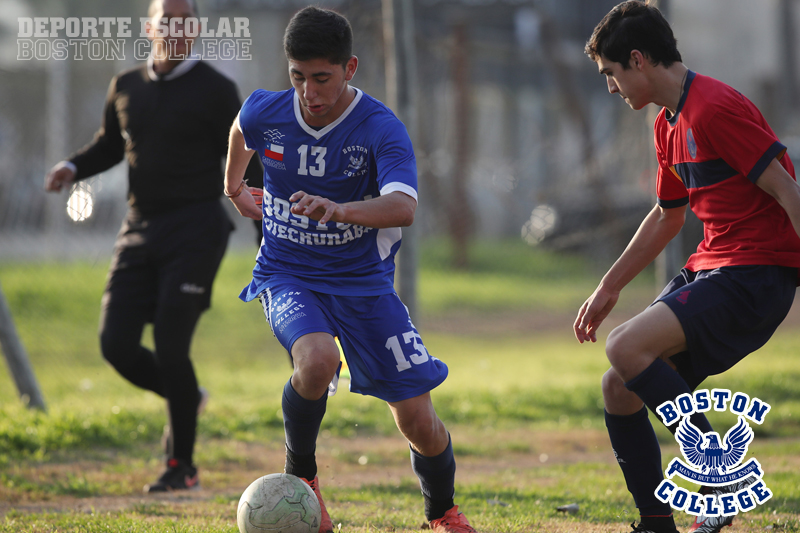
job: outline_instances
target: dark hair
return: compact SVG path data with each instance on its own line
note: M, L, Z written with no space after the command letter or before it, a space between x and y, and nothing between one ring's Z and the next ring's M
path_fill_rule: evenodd
M346 65L348 61L352 56L352 45L353 41L352 30L348 20L342 15L331 10L321 8L314 6L309 6L296 13L289 22L284 35L284 48L286 56L289 60L304 61L315 59L326 59L332 64Z
M667 68L675 62L683 62L677 47L677 43L669 23L657 8L639 0L629 0L614 7L595 28L585 47L585 52L595 63L601 56L613 62L621 63L624 69L629 69L631 50L638 50L655 65L663 64Z

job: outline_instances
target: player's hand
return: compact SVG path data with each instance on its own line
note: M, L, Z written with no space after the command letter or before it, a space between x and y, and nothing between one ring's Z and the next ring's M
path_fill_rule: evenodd
M343 222L344 207L324 197L308 194L303 191L296 191L289 199L293 204L290 211L294 214L305 216L324 224L331 220L335 222Z
M575 335L578 341L582 343L586 341L597 342L597 331L600 325L611 311L617 302L619 297L619 292L598 287L590 297L581 307L573 326Z
M259 188L245 186L240 194L234 198L230 198L237 210L242 216L256 220L262 220L262 210L263 190Z
M257 206L260 208L262 207L263 199L263 189L258 187L248 187L247 188L252 196Z
M61 165L56 165L46 174L44 187L47 192L59 192L65 187L71 186L75 179L75 174L69 167Z

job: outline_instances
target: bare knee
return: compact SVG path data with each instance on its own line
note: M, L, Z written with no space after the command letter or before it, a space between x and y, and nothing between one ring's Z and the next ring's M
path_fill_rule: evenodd
M435 413L433 416L403 417L396 421L398 428L405 437L412 443L419 443L427 440L439 430L439 426L444 429L443 424Z
M298 340L292 350L292 355L295 367L292 379L292 386L304 398L313 400L322 397L335 374L340 362L340 355L338 349L331 337L330 342L308 342L302 343Z
M397 427L416 451L425 456L434 456L440 454L447 446L449 442L449 436L443 422L439 418L430 402L418 401L414 399L389 404L394 416Z
M627 415L637 413L642 407L643 403L637 395L626 388L622 379L612 367L602 376L602 389L605 408L608 413L618 415Z

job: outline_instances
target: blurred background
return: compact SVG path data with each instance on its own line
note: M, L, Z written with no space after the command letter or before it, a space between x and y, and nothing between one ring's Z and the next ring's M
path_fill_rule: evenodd
M422 272L420 285L401 295L425 331L477 332L491 322L491 334L554 328L567 339L574 313L621 251L655 201L655 160L652 125L659 110L654 105L635 113L619 98L608 94L606 82L582 50L593 28L618 0L326 0L320 3L346 14L353 26L359 69L352 84L392 106L409 129L418 158L420 201L414 226L405 232L400 267ZM51 355L89 353L98 360L95 329L103 280L117 232L126 209L127 166L125 162L60 194L45 194L42 183L47 170L90 141L99 126L108 84L113 75L137 65L135 48L148 0L0 0L0 281L23 340L37 366ZM756 103L796 161L800 161L800 99L798 95L800 0L661 0L657 3L671 21L686 66L729 83ZM250 59L208 60L237 83L243 100L255 89L282 90L290 87L282 43L283 30L292 15L308 3L304 0L198 0L200 14L214 30L222 19L247 18L250 34L234 40L248 42ZM80 60L72 51L66 61L52 58L52 38L35 38L38 58L20 59L20 17L129 17L132 36L123 40L117 59L91 60L89 47ZM216 287L214 307L205 322L229 319L233 325L242 312L258 324L264 317L234 299L247 280L255 252L256 229L225 203L237 228ZM691 215L679 239L648 273L629 310L641 309L687 259L702 238L702 225ZM259 323L259 343L270 333ZM79 301L86 301L86 311L75 311ZM388 8L396 9L393 27Z
M604 267L619 253L654 202L655 172L651 127L658 109L634 113L619 98L608 96L605 81L582 49L593 28L617 0L414 0L409 2L417 67L411 76L415 116L405 118L416 147L420 181L419 235L442 237L452 244L450 259L457 268L469 268L469 255L463 250L477 239L523 239L528 245L585 254ZM113 75L135 65L133 45L138 35L138 17L146 16L146 0L0 0L0 260L107 257L126 207L127 171L125 162L66 194L46 194L42 187L45 172L87 142L98 128L108 83ZM686 66L730 84L756 103L796 159L800 158L800 128L798 94L800 0L661 0L659 5L671 20ZM213 65L239 83L242 100L255 89L281 90L289 87L281 43L283 30L290 16L307 2L291 0L198 0L200 13L213 29L221 17L247 17L251 33L250 60L214 60ZM124 59L18 59L18 17L132 17L133 37L125 40ZM360 67L353 84L381 100L387 100L383 6L379 0L321 1L347 15L353 26ZM685 232L683 257L694 249L701 236L697 223L690 220ZM232 246L253 246L253 229L236 216L239 227Z

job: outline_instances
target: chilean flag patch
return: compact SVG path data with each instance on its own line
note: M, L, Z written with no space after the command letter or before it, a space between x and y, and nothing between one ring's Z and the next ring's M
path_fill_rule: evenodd
M270 144L270 146L263 151L265 156L277 161L283 161L284 147L276 144Z

